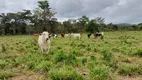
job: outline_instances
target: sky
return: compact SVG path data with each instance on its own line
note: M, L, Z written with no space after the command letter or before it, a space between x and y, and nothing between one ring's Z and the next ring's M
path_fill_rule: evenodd
M97 17L100 17L105 18L105 23L127 23L134 24L141 23L142 21L142 4L141 6L142 0L49 0L50 7L51 7L53 11L57 13L55 16L61 21L69 19L76 19L84 15L85 15L90 18L93 19ZM0 0L0 13L15 12L22 11L23 9L27 9L32 10L36 8L37 6L37 1L39 0Z

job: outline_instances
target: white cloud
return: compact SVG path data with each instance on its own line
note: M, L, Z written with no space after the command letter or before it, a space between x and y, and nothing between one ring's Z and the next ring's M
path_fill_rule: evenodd
M28 9L33 10L37 5L37 1L39 0L0 0L0 9L2 9L0 12L1 13L5 12L3 13L8 12L15 12L22 11L24 9Z
M142 0L49 0L50 6L51 7L53 11L57 12L56 17L60 20L62 20L70 18L77 18L83 16L81 15L85 15L91 18L100 17L106 18L105 19L108 24L109 23L111 22L116 23L125 23L123 22L130 23L138 23L142 21L141 15L142 13L142 4L141 6ZM0 0L0 13L5 12L13 12L22 11L24 9L28 9L32 10L36 8L34 7L37 7L37 1L39 0Z

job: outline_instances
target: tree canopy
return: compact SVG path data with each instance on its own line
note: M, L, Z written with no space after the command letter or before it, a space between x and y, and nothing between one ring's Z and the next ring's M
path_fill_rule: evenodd
M35 8L33 12L30 10L24 10L19 12L13 13L1 13L0 16L0 34L6 35L13 34L11 35L22 34L28 34L39 33L43 31L48 31L51 33L58 33L65 32L69 33L74 32L87 32L92 33L100 31L110 31L127 30L142 30L142 23L137 24L133 25L120 25L111 23L107 24L105 24L105 18L100 17L92 18L91 19L85 15L83 15L80 17L76 19L69 19L65 21L61 22L59 22L57 18L55 16L56 14L50 7L48 0L41 0L43 1L38 1L38 5L37 8Z

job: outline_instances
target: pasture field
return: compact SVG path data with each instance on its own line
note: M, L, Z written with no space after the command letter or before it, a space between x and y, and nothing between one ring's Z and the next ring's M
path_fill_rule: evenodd
M95 40L93 35L90 39L87 38L87 34L83 33L81 40L79 40L71 38L62 38L60 37L55 39L51 39L51 46L49 54L44 53L40 53L37 42L37 36L28 35L12 36L0 36L0 80L142 80L142 32L138 31L120 31L116 32L105 32L103 39L98 38L96 39Z

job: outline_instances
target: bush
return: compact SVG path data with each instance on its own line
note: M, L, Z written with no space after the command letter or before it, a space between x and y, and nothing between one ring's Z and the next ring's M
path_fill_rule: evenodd
M94 68L90 69L89 75L91 79L92 80L107 80L109 77L109 72L110 70L108 66L103 65L101 66L95 66Z
M91 60L96 61L96 57L94 56L90 56Z
M109 62L112 60L112 53L109 53L109 52L105 50L105 51L102 52L103 58L105 60Z
M57 51L59 52L55 54L54 58L55 62L54 60L55 63L62 62L64 62L66 64L75 64L76 60L76 56L75 53L70 53L69 55L65 55L65 52L64 54L63 50L59 51Z
M53 64L52 63L52 62L47 61L43 61L36 66L34 67L38 70L47 71L49 71Z
M74 67L72 67L66 66L68 67L64 67L58 70L59 69L55 69L51 70L49 74L50 74L50 79L53 80L84 80L83 76L77 73L73 68Z
M82 56L83 56L85 52L85 51L75 48L70 51L72 53L70 54L75 54L75 56L79 56L77 57Z
M2 47L2 51L0 52L5 52L6 50L5 46L4 45L3 43L1 46Z
M7 64L9 63L4 60L0 60L0 67L1 69L5 68L5 66L9 65Z
M138 49L134 55L136 55L142 57L142 49L139 49L139 51Z
M86 62L87 64L87 58L83 57L81 61L84 66Z
M0 80L7 80L8 77L11 77L15 75L12 71L6 70L0 70Z
M74 53L73 55L72 53L68 55L65 62L67 63L65 64L71 64L71 65L76 63L77 59L76 61L76 57Z
M81 49L86 47L86 44L84 43L79 43L77 46Z
M101 36L101 39L104 39L104 36Z
M23 56L16 58L15 61L16 65L20 65L22 63L26 65L29 69L33 69L37 68L37 64L39 68L42 64L42 66L48 65L46 64L46 60L48 60L48 57L47 56L35 53L36 54L28 53ZM44 63L44 61L45 61L45 62ZM39 67L39 65L40 65L40 66ZM41 68L40 67L40 69L41 69Z
M122 75L126 75L124 76L128 75L130 76L133 75L142 75L142 67L138 65L130 65L126 64L128 65L124 64L126 65L121 65L119 68L118 73Z
M55 63L61 62L65 62L65 60L67 57L63 51L63 50L59 51L58 50L58 54L57 52L54 57Z

